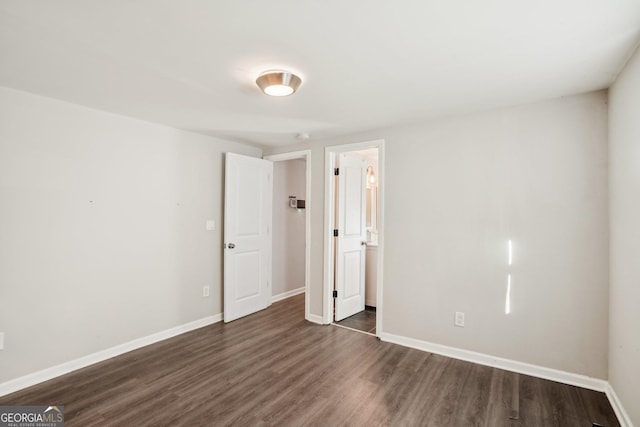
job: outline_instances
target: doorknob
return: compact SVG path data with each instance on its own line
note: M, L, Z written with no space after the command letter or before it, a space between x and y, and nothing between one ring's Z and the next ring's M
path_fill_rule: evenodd
M361 245L363 246L367 246L367 242L365 241L361 241Z
M231 249L235 248L235 244L231 243L230 243L226 246L230 249Z

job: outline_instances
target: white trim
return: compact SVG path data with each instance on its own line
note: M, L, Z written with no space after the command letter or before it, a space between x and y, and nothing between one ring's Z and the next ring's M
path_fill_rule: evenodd
M471 351L446 346L383 332L377 336L383 341L462 360L555 381L605 393L622 427L634 427L620 400L612 387L607 381L581 375L497 357ZM221 321L224 316L220 313L140 338L67 362L30 374L0 384L0 397L103 361L181 334L213 324ZM323 317L309 314L304 317L312 323L323 324ZM293 292L298 292L290 296L301 293L304 287L278 295L280 296ZM333 324L350 330L344 326ZM285 295L282 299L289 297ZM371 335L367 332L359 331Z
M321 316L311 314L307 314L305 317L305 318L307 321L321 325L324 325L323 321L323 317Z
M607 383L605 392L621 426L622 427L634 427L628 414L625 410L621 402L610 383Z
M377 221L378 238L377 243L377 274L376 283L377 287L376 294L376 334L383 334L383 318L382 313L384 301L383 302L384 266L384 254L385 228L384 224L385 210L385 157L386 157L384 140L380 140L378 146L378 178L377 211L376 215Z
M271 302L274 303L305 292L305 288L304 286L299 288L281 293L277 295L272 296Z
M333 305L331 302L333 286L334 267L333 252L333 227L334 205L334 187L333 182L334 159L329 147L325 147L325 160L324 173L325 179L324 192L325 196L324 205L325 206L323 232L324 238L323 244L324 249L322 301L323 307L322 324L328 324L332 322L331 312Z
M608 382L604 380L527 363L503 358L467 350L442 345L420 340L388 333L378 334L381 340L420 350L474 363L498 368L554 381L601 392L605 392Z
M324 191L325 197L324 238L324 247L325 251L324 262L323 301L323 324L329 324L333 322L331 310L333 305L331 302L333 286L333 226L334 198L333 171L335 167L335 154L371 148L378 148L378 263L377 270L378 276L377 289L376 332L379 337L383 330L382 316L383 308L383 289L384 277L383 273L384 259L384 196L385 143L384 139L325 147L325 166L324 170L325 180L325 187Z
M305 286L305 319L310 320L313 315L310 314L310 274L311 252L311 219L310 215L311 211L311 150L296 151L271 155L262 157L273 162L297 159L305 159L306 182L305 195Z
M127 342L48 368L5 382L0 385L0 397L74 371L103 361L123 354L187 332L207 326L221 321L223 317L222 313L216 315L207 317L178 326Z

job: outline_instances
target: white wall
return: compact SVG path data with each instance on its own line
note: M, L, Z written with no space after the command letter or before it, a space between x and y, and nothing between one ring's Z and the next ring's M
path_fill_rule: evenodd
M272 150L282 152L312 148L312 217L311 314L322 315L322 254L324 198L324 146L381 139L386 140L385 181L385 235L383 327L386 332L600 378L607 378L608 290L607 94L603 91L490 112L434 121L420 125L386 129ZM505 315L507 239L514 240L512 314ZM453 327L454 311L466 312L466 328Z
M634 424L640 427L640 265L639 261L640 249L640 50L636 52L610 90L610 288L610 329L609 380L624 406Z
M289 207L289 196L295 196L299 199L305 200L306 182L306 162L303 158L294 160L280 161L274 163L273 214L273 245L272 292L274 296L303 287L305 283L305 211Z
M222 250L223 152L230 151L260 157L261 150L0 87L0 331L5 332L5 350L0 352L0 383L140 337L221 312ZM204 231L206 219L215 219L218 227L212 232ZM202 298L202 288L211 285L211 298Z

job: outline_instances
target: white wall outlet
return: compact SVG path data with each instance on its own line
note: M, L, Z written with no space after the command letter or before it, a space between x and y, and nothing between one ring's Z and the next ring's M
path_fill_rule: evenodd
M207 231L211 231L215 230L215 220L211 219L206 221L206 229Z
M0 332L0 350L4 350L4 332Z
M462 312L456 312L455 315L455 326L464 327L465 325L465 314Z
M210 294L210 287L208 286L204 286L203 289L203 297L208 297Z

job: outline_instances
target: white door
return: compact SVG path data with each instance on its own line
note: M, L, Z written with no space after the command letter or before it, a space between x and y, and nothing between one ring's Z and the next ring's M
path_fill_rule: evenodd
M365 286L366 226L365 222L366 206L366 171L364 161L356 157L341 153L339 160L338 191L338 213L336 221L338 232L336 248L336 287L337 293L335 309L335 320L338 321L364 310L365 306Z
M270 232L272 217L272 176L273 166L272 162L256 158L230 153L226 153L225 177L224 252L224 322L228 322L263 309L269 306L271 301L271 259L272 241Z

